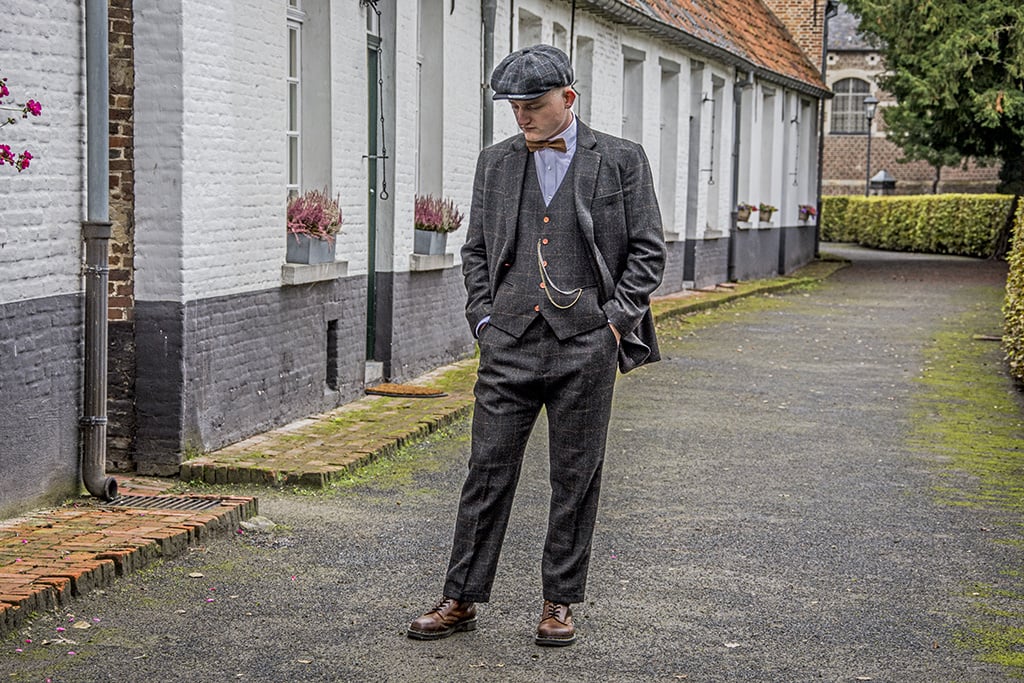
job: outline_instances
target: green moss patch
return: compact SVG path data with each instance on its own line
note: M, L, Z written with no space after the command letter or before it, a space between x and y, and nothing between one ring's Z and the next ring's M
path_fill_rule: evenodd
M934 489L936 498L944 504L990 509L1003 521L992 542L1020 547L1024 508L1024 404L1017 386L1008 375L1001 346L996 342L974 339L973 334L989 334L1000 327L999 291L984 291L977 306L956 319L949 320L925 351L925 369L920 378L921 390L914 403L911 448L931 458L938 468L941 481ZM967 627L957 635L957 644L983 660L1008 667L1010 675L1024 678L1024 582L1018 567L1002 568L1000 584L974 585L965 588L965 595L975 607L966 618Z

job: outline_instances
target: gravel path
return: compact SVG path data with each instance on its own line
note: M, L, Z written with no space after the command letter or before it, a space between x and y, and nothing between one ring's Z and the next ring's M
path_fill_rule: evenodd
M544 438L532 440L492 603L482 607L479 630L429 644L404 638L404 625L438 597L468 445L466 422L408 450L389 467L376 467L373 481L309 496L246 488L260 497L260 513L283 525L269 535L247 534L216 543L123 580L104 593L77 600L63 615L43 615L12 639L0 642L0 667L11 681L427 681L894 681L999 681L1008 676L1003 668L978 661L953 643L972 610L967 588L1020 563L1019 548L994 543L985 530L995 512L942 505L934 499L937 465L906 446L925 347L938 330L984 300L998 302L1006 265L986 261L890 254L826 245L855 262L818 288L756 299L664 327L663 362L619 379L587 602L574 608L581 639L574 648L541 649L531 643L540 607L539 557L548 495ZM56 632L70 612L93 627Z

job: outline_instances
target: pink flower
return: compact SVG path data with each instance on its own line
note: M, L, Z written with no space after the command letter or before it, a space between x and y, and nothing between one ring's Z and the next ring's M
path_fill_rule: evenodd
M4 79L0 79L0 97L5 97L9 95L9 90L6 85L6 78L2 78Z
M33 99L30 99L26 102L25 109L34 116L39 116L41 112L41 104Z

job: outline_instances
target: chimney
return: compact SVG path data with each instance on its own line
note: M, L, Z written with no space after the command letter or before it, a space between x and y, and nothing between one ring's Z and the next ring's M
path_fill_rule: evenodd
M782 22L797 44L807 56L812 64L818 65L822 64L822 41L826 11L828 0L763 0L775 16Z

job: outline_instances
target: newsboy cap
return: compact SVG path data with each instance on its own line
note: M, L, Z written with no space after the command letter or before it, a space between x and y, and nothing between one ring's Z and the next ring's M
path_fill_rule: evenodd
M491 78L491 87L494 93L492 99L527 100L539 98L553 88L568 86L573 83L573 71L568 57L563 51L550 45L541 44L521 49L506 56L493 71Z

